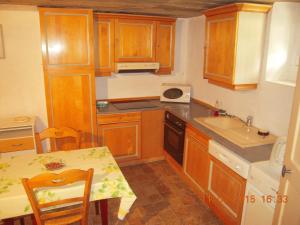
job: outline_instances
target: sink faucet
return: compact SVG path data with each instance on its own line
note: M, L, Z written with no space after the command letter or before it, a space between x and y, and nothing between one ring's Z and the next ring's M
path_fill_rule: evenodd
M251 127L252 125L253 120L253 116L248 116L246 120L246 123L247 127Z

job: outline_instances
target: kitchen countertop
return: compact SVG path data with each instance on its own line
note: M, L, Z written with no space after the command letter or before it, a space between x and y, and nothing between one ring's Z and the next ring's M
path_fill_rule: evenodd
M150 100L149 102L158 107L153 108L135 109L124 110L120 110L113 106L110 102L107 107L103 108L97 108L97 115L106 114L122 113L131 112L151 110L158 109L162 108L170 112L191 125L199 131L204 133L212 139L216 141L224 146L245 160L251 163L260 161L269 160L273 144L258 146L256 147L242 148L225 139L216 133L209 129L203 126L194 120L194 118L199 117L206 117L212 115L212 110L205 106L194 102L188 104L184 103L171 103L161 102L158 100Z

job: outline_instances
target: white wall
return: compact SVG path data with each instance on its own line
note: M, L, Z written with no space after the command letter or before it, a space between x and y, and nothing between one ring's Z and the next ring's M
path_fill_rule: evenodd
M160 84L164 82L176 83L177 82L184 82L184 74L187 57L185 56L186 52L186 46L187 42L186 38L187 32L187 20L183 19L178 19L176 26L175 49L175 54L174 71L172 75L160 76L149 74L115 74L110 77L100 77L96 78L96 99L105 99L135 97L154 96L158 96L160 93Z
M20 6L14 6L0 5L0 22L3 26L4 42L6 58L4 59L0 59L0 118L22 115L36 115L38 118L37 122L38 130L47 124L47 118L45 101L44 82L42 66L42 62L40 38L39 15L36 7Z
M201 100L210 104L214 105L217 99L222 102L222 107L230 113L238 116L243 119L250 115L254 116L254 125L260 128L268 129L276 135L287 135L294 89L293 87L285 86L268 82L265 81L266 67L266 59L268 56L268 48L264 48L264 59L261 74L261 78L257 90L247 91L233 91L209 84L203 77L203 54L205 27L205 17L203 16L193 18L188 20L188 43L187 51L188 61L185 72L186 74L186 82L191 84L193 91L192 96L197 99ZM266 31L266 42L268 42L269 28ZM268 17L268 23L267 28L269 27L270 17Z

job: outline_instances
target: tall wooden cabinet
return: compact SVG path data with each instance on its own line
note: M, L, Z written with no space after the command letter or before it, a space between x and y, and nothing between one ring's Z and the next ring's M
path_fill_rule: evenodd
M259 80L261 69L262 54L265 37L266 14L272 6L267 5L240 3L236 3L208 10L205 12L206 20L206 32L204 52L204 78L207 78L210 83L230 89L239 90L255 89Z
M95 101L94 66L93 19L93 15L92 10L76 9L40 8L40 21L42 41L43 67L44 68L46 97L48 117L48 127L60 127L67 126L82 132L81 147L90 147L94 145L94 140L96 133L96 114ZM58 141L52 144L52 148L64 149L65 142Z

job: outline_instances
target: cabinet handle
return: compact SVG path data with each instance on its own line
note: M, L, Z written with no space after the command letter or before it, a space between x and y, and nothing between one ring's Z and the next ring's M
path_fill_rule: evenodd
M24 145L21 143L19 144L13 144L12 146L14 147L18 147Z

